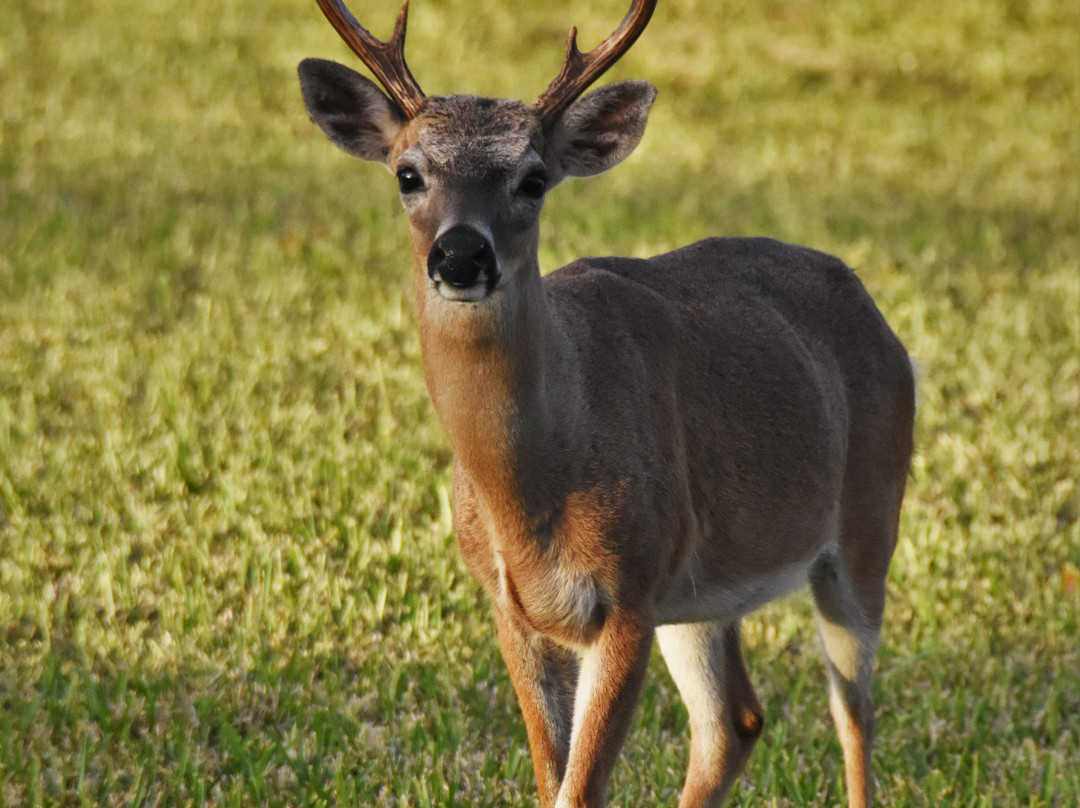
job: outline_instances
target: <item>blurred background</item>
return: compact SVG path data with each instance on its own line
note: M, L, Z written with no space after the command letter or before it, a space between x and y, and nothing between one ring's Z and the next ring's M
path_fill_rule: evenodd
M535 805L523 725L496 646L486 601L459 559L450 528L448 450L425 397L414 330L404 221L391 176L338 153L306 118L294 69L300 58L320 55L361 69L312 1L5 0L0 12L0 805ZM642 39L602 81L643 77L661 90L642 145L622 166L598 179L568 182L548 197L540 259L546 270L585 254L653 255L708 235L767 235L833 252L853 266L921 367L918 446L890 589L877 683L879 804L890 806L1072 806L1080 796L1080 487L1080 8L1073 2L877 0L663 1ZM535 98L560 68L567 29L578 24L582 48L593 47L623 18L626 0L524 4L476 0L414 0L406 56L424 91ZM766 731L730 804L784 806L844 805L840 752L827 715L822 663L806 598L797 597L746 621L747 664L767 710ZM613 806L674 805L686 766L687 716L657 659L611 790ZM377 36L389 36L397 4L357 0L352 10Z

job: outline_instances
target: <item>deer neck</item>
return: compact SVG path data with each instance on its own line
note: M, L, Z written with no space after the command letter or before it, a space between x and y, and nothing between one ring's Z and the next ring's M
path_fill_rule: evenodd
M544 465L557 463L555 430L570 424L575 402L573 357L548 306L538 266L514 273L514 278L481 304L449 303L438 298L421 269L417 274L417 306L425 377L429 394L461 468L490 509L530 523L542 519L548 504L537 501L536 492L553 471Z

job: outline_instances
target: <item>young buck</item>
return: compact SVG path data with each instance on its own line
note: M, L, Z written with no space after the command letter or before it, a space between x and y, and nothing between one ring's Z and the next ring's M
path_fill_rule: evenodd
M526 722L541 802L544 807L600 806L643 682L654 634L690 714L690 759L681 808L720 805L762 731L763 717L740 654L739 618L808 581L817 607L830 684L831 710L843 748L849 805L871 802L872 668L912 444L913 380L907 354L854 274L835 257L766 239L712 238L651 259L586 258L542 278L538 262L538 218L547 191L567 177L595 175L618 164L639 143L656 90L644 81L623 81L581 94L637 40L651 16L656 0L636 0L615 33L591 52L579 52L572 30L562 71L534 104L459 95L426 98L404 62L405 7L388 42L377 40L336 0L317 0L326 17L385 88L334 62L308 59L299 68L303 97L313 121L347 154L385 164L397 177L415 263L415 297L426 384L455 455L453 494L455 528L464 559L492 599L500 645Z

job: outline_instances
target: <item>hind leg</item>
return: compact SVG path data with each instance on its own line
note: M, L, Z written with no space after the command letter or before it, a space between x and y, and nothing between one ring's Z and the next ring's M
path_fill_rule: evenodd
M872 801L873 780L871 756L874 728L874 707L871 687L872 671L880 630L884 599L884 578L876 583L855 580L842 560L835 554L818 559L811 573L810 582L818 613L820 633L828 670L830 709L843 751L849 808L866 808Z
M862 380L865 389L854 400L863 400L869 408L854 411L841 503L838 544L815 562L809 574L829 677L830 708L844 754L845 777L849 808L865 808L872 803L873 779L871 756L874 728L874 709L871 687L872 670L882 622L888 570L897 541L900 511L912 454L915 393L910 361L904 354L881 366L873 382L868 377Z
M763 714L748 677L741 655L738 622L665 625L657 629L657 638L666 663L688 710L691 729L691 746L689 767L679 806L683 808L714 808L720 805L746 761L763 728Z

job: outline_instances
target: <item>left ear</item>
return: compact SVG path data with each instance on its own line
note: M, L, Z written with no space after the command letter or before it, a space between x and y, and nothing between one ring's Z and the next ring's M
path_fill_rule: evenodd
M629 80L604 86L578 99L558 118L547 134L544 159L549 171L549 184L553 185L567 176L583 177L597 174L616 166L636 148L644 132L648 113L658 91L649 82Z

